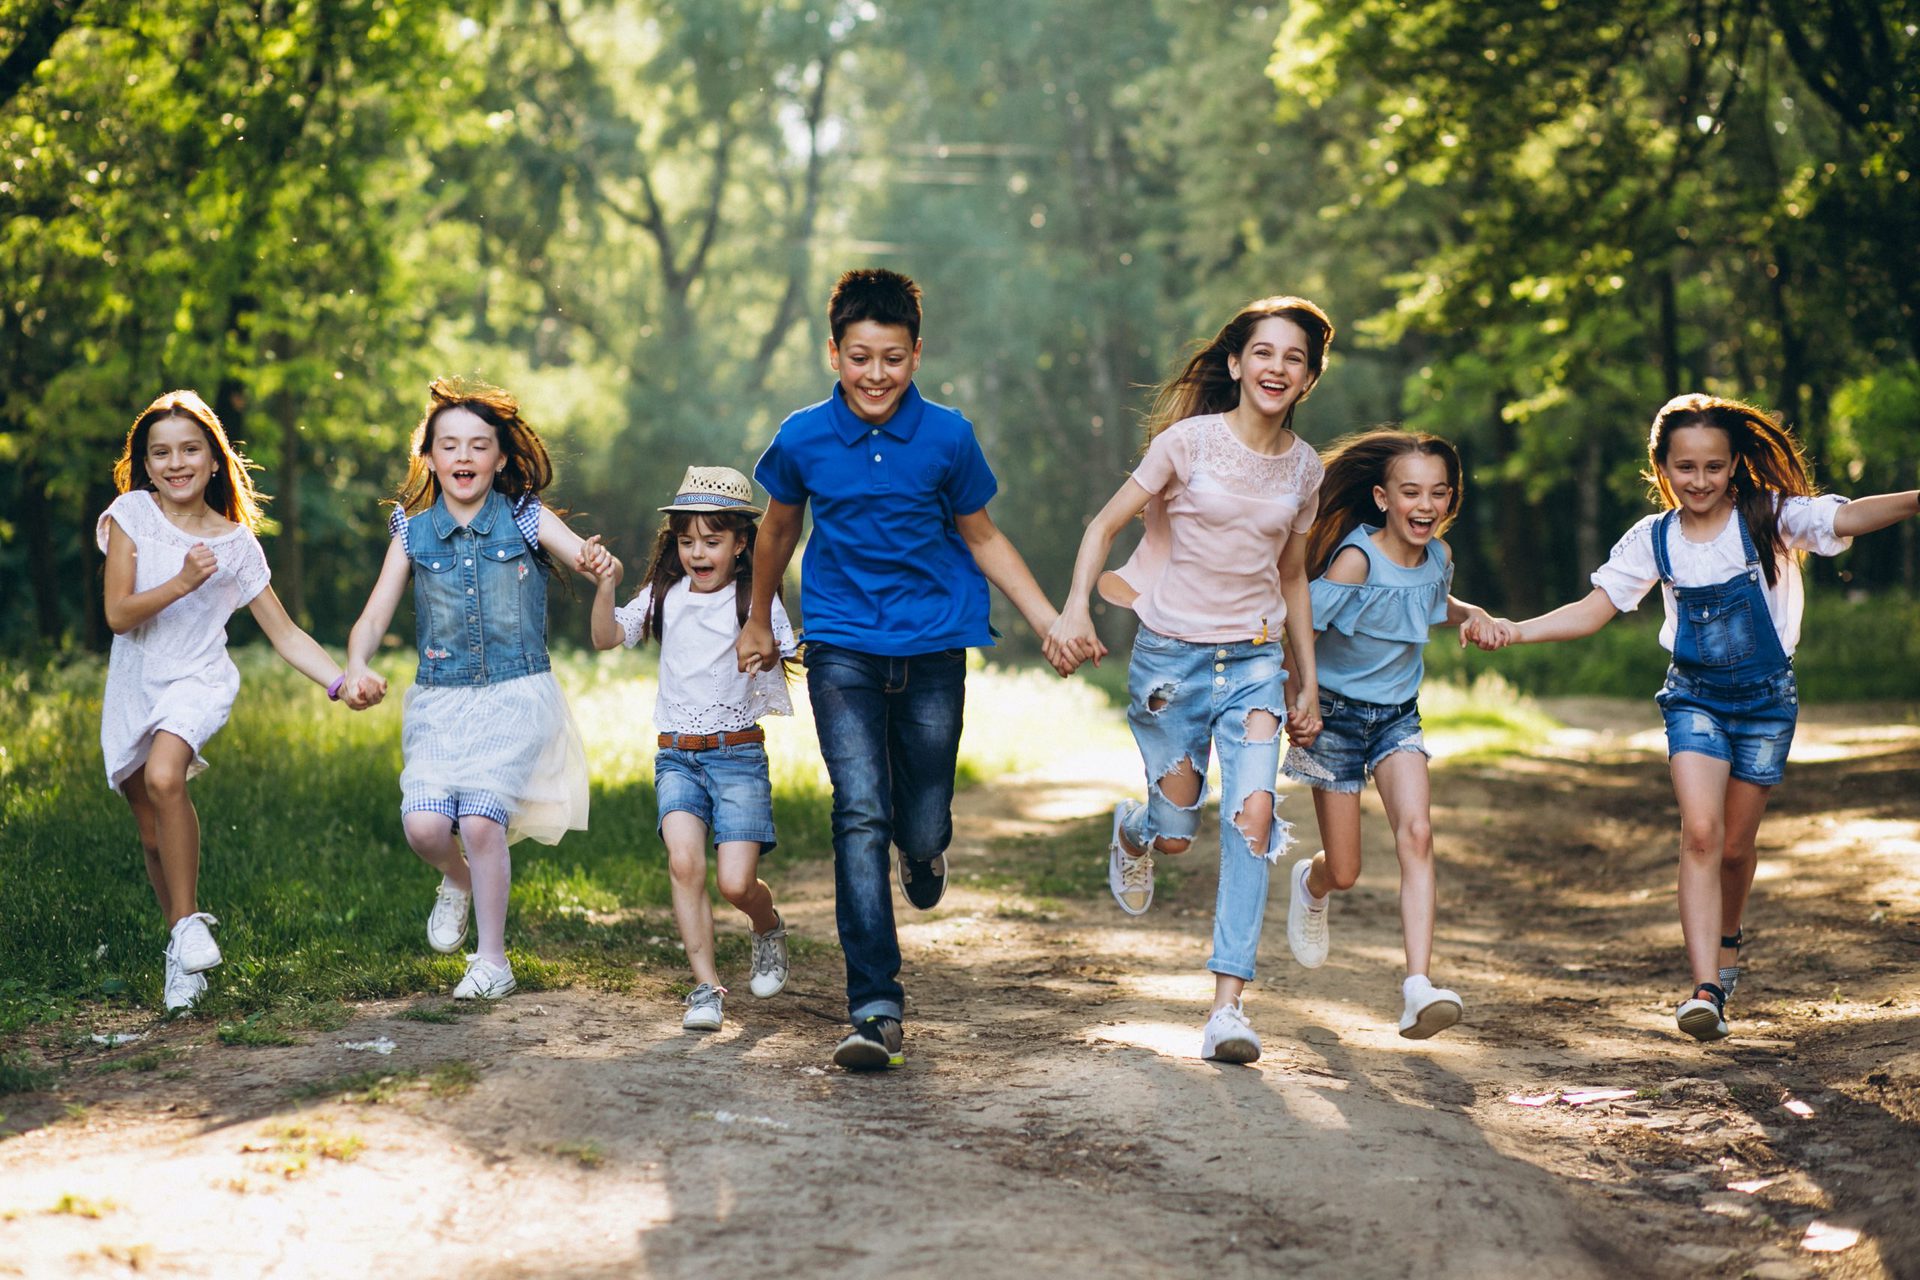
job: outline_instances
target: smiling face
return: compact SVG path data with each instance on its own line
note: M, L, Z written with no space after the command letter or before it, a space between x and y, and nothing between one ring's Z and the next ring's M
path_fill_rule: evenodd
M1270 316L1257 323L1238 356L1228 356L1228 373L1239 385L1241 405L1268 419L1281 419L1311 388L1315 376L1310 372L1307 334L1298 323L1282 317Z
M732 582L740 566L740 558L747 545L745 534L740 530L719 528L696 514L676 538L679 560L693 591L703 593L721 590Z
M1718 511L1729 498L1733 462L1731 441L1727 432L1714 426L1688 426L1674 429L1668 437L1666 455L1659 466L1681 509L1694 517L1708 516Z
M1383 523L1389 537L1416 548L1423 548L1436 534L1442 523L1451 512L1457 499L1446 462L1440 457L1428 453L1410 452L1398 457L1389 465L1385 485L1374 486L1374 502L1384 508Z
M157 494L175 507L194 507L202 503L217 465L217 455L204 427L193 419L182 416L171 416L152 423L147 430L143 462Z
M456 406L440 412L430 424L425 448L431 469L449 506L463 508L478 507L507 463L494 426L467 408Z
M837 373L848 406L862 420L878 426L890 419L920 365L921 344L904 325L862 320L848 324L838 342L828 341L829 363Z

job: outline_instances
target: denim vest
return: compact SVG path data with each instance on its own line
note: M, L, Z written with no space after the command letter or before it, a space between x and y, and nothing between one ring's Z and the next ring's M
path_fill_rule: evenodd
M507 500L495 489L467 526L457 525L441 497L428 510L407 520L407 546L412 563L419 658L418 685L434 687L484 685L550 670L546 640L547 576L510 512Z
M1671 510L1654 526L1652 538L1659 578L1673 588L1676 610L1672 667L1705 692L1724 695L1741 694L1767 683L1792 666L1770 619L1758 555L1742 514L1736 509L1731 516L1738 523L1747 561L1745 572L1722 583L1699 587L1681 587L1675 582L1666 539L1678 515Z

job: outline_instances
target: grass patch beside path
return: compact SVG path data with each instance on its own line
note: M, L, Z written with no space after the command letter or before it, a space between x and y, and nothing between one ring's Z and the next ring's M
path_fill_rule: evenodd
M244 682L230 722L205 749L211 768L191 785L202 826L201 906L221 919L218 937L225 955L194 1018L218 1026L227 1043L286 1043L344 1014L340 1002L450 991L462 961L428 951L422 933L436 880L405 844L398 820L401 705L412 664L403 653L382 659L392 687L384 705L360 715L335 704L263 647L235 652ZM0 666L0 975L0 1045L37 1023L61 1025L120 1005L159 1010L163 936L129 809L106 785L98 742L104 662L88 658L41 667ZM635 966L679 968L684 962L657 910L670 902L664 852L656 836L652 657L620 652L558 656L555 664L585 738L592 777L591 830L571 833L557 846L518 844L508 937L519 983L528 991L580 984L615 990L632 983ZM1034 765L1091 721L1112 728L1113 715L1097 692L1042 672L971 670L960 764L962 785ZM795 684L796 717L767 720L780 847L765 862L765 875L778 886L784 861L830 856L830 793L801 684ZM14 1061L0 1079L25 1078Z

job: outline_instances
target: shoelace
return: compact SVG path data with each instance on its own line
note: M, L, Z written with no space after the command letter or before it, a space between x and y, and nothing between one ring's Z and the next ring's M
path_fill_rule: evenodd
M775 943L786 935L784 927L780 927L763 935L753 934L752 968L756 972L767 972L776 968L778 957Z
M1317 944L1326 938L1326 921L1327 905L1323 903L1319 908L1309 907L1306 913L1304 932L1309 942Z
M1151 887L1152 860L1149 854L1133 855L1123 852L1120 861L1120 869L1123 888L1130 890L1139 890Z

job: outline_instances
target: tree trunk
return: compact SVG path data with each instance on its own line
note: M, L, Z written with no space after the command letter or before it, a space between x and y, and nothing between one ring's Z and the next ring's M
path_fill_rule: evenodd
M305 589L305 532L302 518L301 479L303 471L302 444L295 401L290 394L283 392L275 397L275 413L280 433L281 474L274 512L282 528L280 543L276 548L278 593L290 616L304 628L311 628Z

